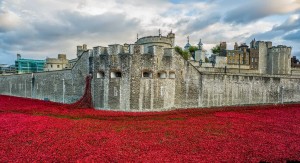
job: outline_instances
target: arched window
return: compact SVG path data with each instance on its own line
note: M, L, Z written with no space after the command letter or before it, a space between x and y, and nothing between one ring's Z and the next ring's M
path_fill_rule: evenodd
M176 77L175 72L169 72L169 77L170 79L174 79Z
M122 77L122 73L119 71L114 71L116 72L111 72L111 78L121 78Z
M101 72L97 72L97 78L104 78L105 76L104 72L100 71Z
M150 71L144 71L143 74L143 78L152 78L152 72Z
M162 72L164 71L158 73L158 78L165 79L167 76L166 72Z

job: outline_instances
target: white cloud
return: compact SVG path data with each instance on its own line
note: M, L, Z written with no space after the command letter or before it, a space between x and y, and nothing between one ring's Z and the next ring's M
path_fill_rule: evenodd
M13 30L21 24L21 20L19 16L16 14L8 10L3 9L2 11L0 8L0 32L4 32Z
M43 0L2 0L0 4L0 62L13 62L16 53L21 53L25 57L39 58L54 57L59 53L66 53L70 58L75 57L75 50L76 45L86 43L90 47L101 45L104 46L114 43L134 43L138 32L140 37L148 35L157 35L159 28L165 36L171 29L176 33L176 45L185 46L187 36L190 35L191 43L197 44L201 37L205 47L209 51L210 48L221 41L227 41L229 46L235 42L244 42L253 36L257 35L271 38L273 42L282 42L284 37L289 39L286 44L296 45L295 37L299 28L299 16L300 4L300 0L277 0L276 3L272 0L261 1L257 0L242 2L238 0L204 0L200 2L195 0L190 0L186 1L180 0L155 0L151 1L139 0L129 0L125 1L119 0L106 1L88 0L53 0L49 1ZM285 29L293 33L277 32L273 32L276 28L281 30ZM294 51L300 51L299 47L294 47ZM269 5L262 5L267 2ZM247 12L249 7L251 10Z

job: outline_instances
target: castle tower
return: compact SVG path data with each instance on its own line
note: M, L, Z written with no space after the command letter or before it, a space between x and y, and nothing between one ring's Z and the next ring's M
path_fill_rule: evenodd
M153 36L149 36L140 38L134 43L140 45L140 48L141 54L153 54L157 53L155 51L159 49L170 48L171 48L174 46L175 38L175 34L171 32L166 36L162 36L160 32L159 31L159 35Z
M67 58L66 59L66 54L58 54L58 59L61 60L66 60Z
M268 49L267 64L267 74L276 75L291 74L291 64L290 60L291 58L291 47L288 47L283 45L279 45L275 47L273 47Z
M255 48L256 41L255 38L250 42L250 48Z
M167 38L170 38L171 42L171 46L174 47L175 45L175 35L176 34L172 33L172 29L170 33L168 33Z
M220 42L220 54L218 55L222 56L226 56L227 44L226 42Z
M239 47L237 43L238 42L235 42L234 49L234 50L238 50L238 46Z
M189 35L187 38L187 44L183 47L185 48L183 49L188 51L189 50L189 46L190 48L191 46L189 42Z
M203 48L203 44L201 38L198 44L198 48L200 48L196 51L195 52L195 61L199 62L202 61L200 62L205 62L205 50Z
M203 49L203 43L201 42L201 38L198 44L198 49L201 50Z
M77 45L77 57L81 57L79 56L81 55L83 51L83 47L79 45L78 47Z
M268 47L272 45L272 42L257 41L255 46L257 47L259 56L258 65L258 73L262 74L266 74L267 72L267 61Z

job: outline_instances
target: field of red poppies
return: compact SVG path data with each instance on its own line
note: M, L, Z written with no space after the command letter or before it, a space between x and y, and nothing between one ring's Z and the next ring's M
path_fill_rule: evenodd
M73 109L65 105L49 102L0 95L0 162L79 162L209 162L257 162L261 161L272 162L283 162L300 160L300 104L279 105L275 106L245 107L233 107L209 109L189 109L156 113L127 113L121 112L99 111L87 108L79 109Z

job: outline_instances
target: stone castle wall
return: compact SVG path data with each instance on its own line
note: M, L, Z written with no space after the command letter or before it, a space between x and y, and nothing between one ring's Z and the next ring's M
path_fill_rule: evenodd
M95 87L99 87L93 91L95 91L95 107L99 109L106 109L132 111L159 111L177 108L192 108L222 106L241 105L256 104L271 104L285 102L299 102L300 98L300 87L298 86L299 78L287 76L257 75L249 74L239 75L232 73L202 73L191 63L182 59L176 52L170 57L165 55L166 51L161 46L156 46L156 51L155 55L141 52L142 46L135 45L133 55L127 54L109 55L103 58L98 58L99 63L94 64L102 66L95 68L105 72L105 79L95 79ZM115 70L122 71L122 78L110 79L110 72ZM147 72L151 73L151 77L143 77L143 72ZM162 78L158 75L162 73L166 74ZM171 77L171 74L175 74L175 78ZM98 91L102 93L96 93Z
M72 70L65 70L48 72L44 72L31 74L22 74L6 76L0 76L0 94L10 95L29 98L42 99L48 99L52 101L59 102L72 103L78 100L83 95L85 83L85 78L89 72L89 56L86 51L80 58L73 68Z
M205 87L203 87L201 102L200 107L221 106L239 105L258 104L271 104L285 102L299 102L300 100L299 86L300 78L295 78L280 76L266 76L256 75L258 76L250 75L235 75L213 74L206 74L202 76L202 82Z
M47 98L52 101L59 102L72 103L78 100L84 94L85 77L91 73L93 77L91 85L92 89L93 104L96 109L130 111L160 111L179 108L194 108L222 106L258 104L271 104L285 102L300 102L300 77L287 75L269 75L265 74L269 68L262 66L259 72L264 74L255 75L251 74L243 74L243 70L231 68L226 74L222 68L213 68L215 72L209 72L203 73L201 69L191 62L185 60L172 48L168 46L163 46L159 43L148 42L143 42L143 44L110 45L109 47L96 47L91 50L79 48L78 55L78 60L71 70L55 71L51 72L35 73L33 79L31 74L4 76L0 76L0 94L10 95L30 98L43 99ZM267 54L267 50L271 45L267 42L258 42L259 52ZM263 58L261 57L259 65L263 65L267 61L268 57ZM235 74L240 70L241 74Z

